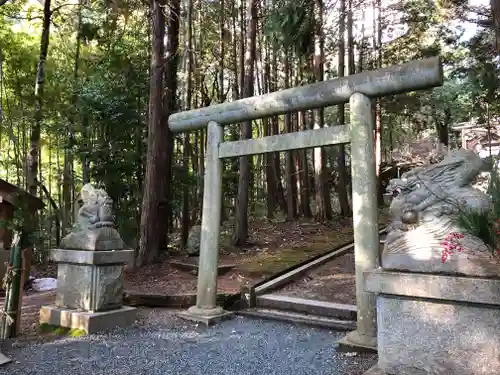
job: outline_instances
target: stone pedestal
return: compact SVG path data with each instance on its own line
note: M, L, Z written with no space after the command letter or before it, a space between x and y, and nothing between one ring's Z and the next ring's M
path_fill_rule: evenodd
M117 326L129 325L135 321L136 309L122 306L123 298L123 277L124 267L134 255L134 250L96 251L90 251L55 249L51 251L51 259L58 263L57 290L55 305L42 307L40 319L42 323L69 328L79 328L91 333Z
M500 279L494 279L395 272L377 270L366 275L365 291L377 293L378 348L379 364L367 373L371 375L399 374L418 375L488 375L500 373L500 288Z

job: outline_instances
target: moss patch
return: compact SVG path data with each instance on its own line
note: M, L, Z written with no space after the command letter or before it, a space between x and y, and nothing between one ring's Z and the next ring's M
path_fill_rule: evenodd
M352 240L352 228L345 228L333 233L324 233L308 239L307 243L275 249L271 251L258 252L255 256L249 258L242 264L238 266L238 269L247 276L270 276L316 256L324 254L330 251L336 247L340 246Z
M79 337L87 335L87 333L85 330L73 328L69 328L61 327L50 325L46 323L42 323L39 327L39 333L44 334L60 336Z

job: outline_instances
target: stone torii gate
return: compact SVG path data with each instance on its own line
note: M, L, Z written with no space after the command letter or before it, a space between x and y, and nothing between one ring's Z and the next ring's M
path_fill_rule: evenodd
M173 114L169 118L168 123L172 132L185 132L207 128L207 140L201 237L196 305L178 315L184 318L209 324L217 321L230 314L216 305L217 287L217 276L222 190L222 159L241 156L333 145L351 142L352 198L356 284L357 328L343 339L344 343L352 346L376 349L377 330L375 296L364 291L364 273L377 268L379 263L379 244L377 198L377 185L374 150L374 113L371 99L383 96L435 87L443 84L443 73L440 57L434 57L424 60L414 61L401 65L362 73L211 106ZM223 126L293 112L313 109L341 104L349 102L350 124L271 136L255 139L223 142Z

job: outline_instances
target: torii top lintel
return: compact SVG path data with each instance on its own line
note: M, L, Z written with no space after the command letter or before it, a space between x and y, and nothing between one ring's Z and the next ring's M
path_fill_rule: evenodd
M349 101L351 95L358 92L373 98L407 92L432 88L443 84L443 73L441 57L434 57L416 61L372 71L366 71L361 73L283 90L262 95L172 114L168 120L168 125L173 132L180 132L191 131L206 128L209 121L214 121L222 125L228 125L275 115L279 115L291 112L318 108L341 104Z

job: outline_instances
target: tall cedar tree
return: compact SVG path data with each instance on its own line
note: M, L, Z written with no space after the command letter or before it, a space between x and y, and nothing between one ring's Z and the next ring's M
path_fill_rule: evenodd
M249 200L250 166L250 156L244 156L240 158L240 169L236 207L236 223L233 236L233 245L238 246L245 244L248 236L248 204ZM259 0L249 0L247 10L248 26L245 59L245 64L243 92L243 97L251 97L254 93L254 68L256 56L257 13ZM252 121L247 121L243 124L240 139L250 139L252 136Z
M164 14L165 8L164 0L150 0L150 8L152 19L152 41L148 132L146 168L141 216L139 250L136 264L139 266L150 263L158 259L161 250L166 249L168 242L168 221L170 217L169 199L172 168L173 136L167 125L168 116L174 111L177 86L177 80L179 33L179 21L180 0L171 0L170 5L166 55L164 57L165 18Z

